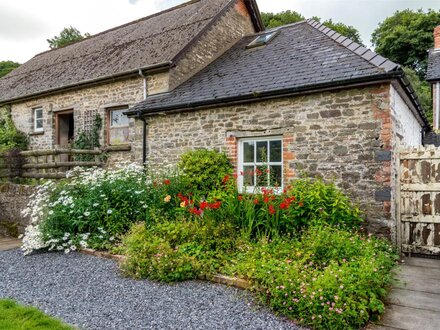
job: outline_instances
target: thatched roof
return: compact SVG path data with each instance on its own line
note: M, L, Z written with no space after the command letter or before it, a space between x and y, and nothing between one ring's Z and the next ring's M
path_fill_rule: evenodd
M163 64L169 62L205 28L232 0L196 0L112 29L95 35L65 47L45 52L36 56L0 80L0 103L6 103L11 101L100 79L112 76L118 76L144 68Z

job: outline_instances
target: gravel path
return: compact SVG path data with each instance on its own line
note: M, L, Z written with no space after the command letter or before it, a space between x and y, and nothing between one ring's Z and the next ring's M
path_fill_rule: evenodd
M275 316L265 309L259 308L252 304L250 295L240 290L200 281L194 281L171 285L163 285L147 281L137 281L120 277L115 262L77 253L66 255L58 253L47 253L24 257L19 250L0 252L0 298L11 298L23 303L34 305L50 315L56 316L82 329L300 329L291 323Z

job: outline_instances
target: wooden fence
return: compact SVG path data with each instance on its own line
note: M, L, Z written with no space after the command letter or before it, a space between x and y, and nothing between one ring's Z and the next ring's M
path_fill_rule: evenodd
M76 167L99 167L103 166L102 157L103 154L101 150L82 150L62 148L54 148L56 149L42 150L24 151L0 155L0 178L11 178L16 177L42 179L58 179L65 178L67 171Z
M398 243L401 244L403 252L436 255L440 255L440 149L430 146L425 148L423 147L401 151L398 158L398 164L401 168L398 172L396 204L397 220L397 231Z

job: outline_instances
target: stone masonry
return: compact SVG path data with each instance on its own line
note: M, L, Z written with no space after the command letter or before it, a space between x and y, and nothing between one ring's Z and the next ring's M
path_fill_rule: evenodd
M199 148L206 148L226 151L235 166L237 161L237 142L241 137L283 136L284 179L286 183L296 176L305 173L310 176L318 176L328 180L333 180L355 200L359 202L369 222L370 230L390 237L393 226L390 212L391 198L383 198L383 191L389 191L391 179L391 164L389 159L382 160L377 157L383 152L392 152L390 105L390 84L385 84L368 87L331 92L320 93L235 106L228 106L202 110L148 117L148 160L151 165L161 169L177 162L180 154L188 150Z
M194 42L189 48L178 56L176 60L176 66L170 71L170 89L173 89L192 76L220 56L238 41L243 36L255 33L255 31L249 13L243 0L241 0L231 7L219 17L217 21Z
M35 188L31 186L20 185L8 183L0 183L0 235L4 235L17 237L20 234L24 233L24 228L31 223L29 217L24 217L21 213L27 206L30 196L35 193Z

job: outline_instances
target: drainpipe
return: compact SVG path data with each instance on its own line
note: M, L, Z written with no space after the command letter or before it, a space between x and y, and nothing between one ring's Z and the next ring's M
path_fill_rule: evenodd
M137 117L137 118L143 121L143 142L142 146L143 152L143 163L144 167L146 165L147 157L147 149L146 151L147 143L147 123L145 117L141 116L141 112L139 111L138 110ZM146 100L147 96L147 76L143 74L143 73L141 69L139 69L139 74L143 79L143 99Z

